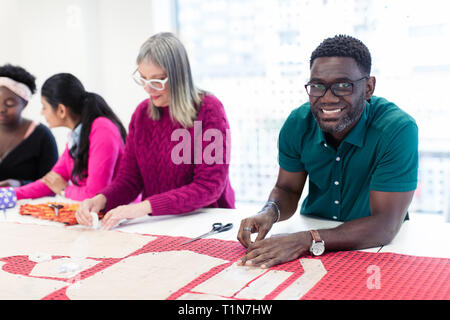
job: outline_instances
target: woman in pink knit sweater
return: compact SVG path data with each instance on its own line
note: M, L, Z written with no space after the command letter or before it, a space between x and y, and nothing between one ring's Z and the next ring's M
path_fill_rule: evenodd
M184 46L172 33L161 33L153 36L143 44L137 59L138 67L134 75L135 81L144 88L150 97L138 105L131 119L124 157L115 180L93 198L83 201L76 214L79 224L92 225L91 212L106 212L102 222L102 229L110 229L123 219L135 218L149 214L154 215L181 214L205 207L234 208L234 193L229 180L229 126L223 105L216 97L195 87L193 82L188 58ZM141 192L143 202L129 204Z
M125 147L126 131L123 125L102 97L94 93L86 92L81 82L73 74L61 73L53 76L44 83L41 92L43 108L42 112L51 128L64 126L71 129L67 145L64 151L51 171L41 179L27 185L14 189L18 199L37 198L59 194L63 194L68 198L80 201L94 196L111 182L116 172Z

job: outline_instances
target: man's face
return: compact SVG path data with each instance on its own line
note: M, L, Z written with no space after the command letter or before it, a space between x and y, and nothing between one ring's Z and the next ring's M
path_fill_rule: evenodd
M373 91L370 85L376 83L374 78L365 79L355 82L354 81L362 78L367 75L363 74L353 58L345 57L322 57L315 59L311 68L310 83L327 85L331 84L344 82L353 83L353 94L346 96L335 96L329 88L322 97L314 97L310 96L311 111L322 131L330 134L338 140L342 140L354 126L359 119L364 109L366 99L370 98Z

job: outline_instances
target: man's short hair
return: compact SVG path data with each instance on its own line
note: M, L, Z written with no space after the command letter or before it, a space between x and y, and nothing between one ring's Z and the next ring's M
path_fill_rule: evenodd
M334 37L325 39L312 53L310 61L310 66L311 68L315 59L321 57L349 57L354 59L362 72L370 76L371 66L371 56L369 51L367 47L359 40L353 37L346 35L337 35Z

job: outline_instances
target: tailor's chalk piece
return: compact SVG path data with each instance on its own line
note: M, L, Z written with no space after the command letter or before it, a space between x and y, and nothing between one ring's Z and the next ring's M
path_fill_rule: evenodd
M98 214L95 212L90 212L92 219L92 228L96 230L100 228Z

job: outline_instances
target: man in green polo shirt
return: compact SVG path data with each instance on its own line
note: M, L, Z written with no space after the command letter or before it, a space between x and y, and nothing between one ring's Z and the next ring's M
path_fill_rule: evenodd
M237 264L269 267L295 259L310 252L315 255L320 255L326 250L352 250L374 247L387 244L394 238L407 215L407 211L417 185L418 161L418 129L414 119L394 104L383 98L373 96L376 82L375 77L370 76L371 57L368 49L361 41L349 36L340 35L323 41L312 54L310 62L310 79L305 87L309 96L309 102L294 110L283 125L279 137L279 173L277 181L264 208L256 215L243 220L237 238L247 249L246 254ZM282 236L264 239L274 223L291 217L296 211L307 177L309 177L309 192L301 207L301 214L345 222L336 228L305 231ZM250 238L251 233L258 233L254 243Z

